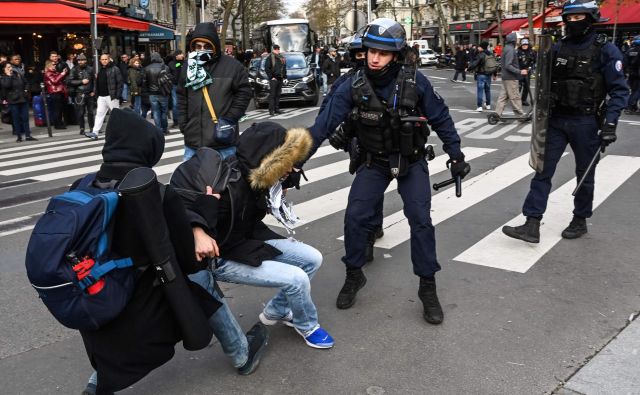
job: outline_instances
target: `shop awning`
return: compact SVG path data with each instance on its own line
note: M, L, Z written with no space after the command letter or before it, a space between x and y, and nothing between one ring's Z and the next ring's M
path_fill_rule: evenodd
M39 25L90 25L90 13L85 10L62 4L56 3L39 3L17 2L0 2L0 24ZM134 19L105 14L98 14L98 25L106 25L114 29L145 31L149 30L149 23L140 21Z
M506 19L502 21L502 32L503 36L508 34L520 28L523 24L527 22L527 18L517 18L513 19ZM481 38L494 38L499 36L498 24L494 24L494 25L490 27L481 34Z
M562 8L551 7L546 9L544 14L540 14L533 18L533 25L534 29L541 29L544 21L545 28L546 27L556 26L555 25L562 21L561 12L562 14ZM528 20L525 20L525 24L521 25L520 29L528 29Z
M148 31L150 27L149 23L141 21L134 19L124 17L112 15L106 15L107 23L110 28L114 28L124 30L132 30L144 32Z
M602 23L605 25L612 25L616 23L616 13L617 15L617 25L631 24L640 25L640 3L616 6L615 1L607 1L600 7L601 16L604 18L609 18L609 21Z
M169 28L158 25L153 24L149 24L149 28L148 31L142 32L139 35L139 41L144 42L164 40L174 40L174 30Z
M37 24L54 25L79 24L86 25L90 24L89 12L73 7L55 3L38 3L16 2L0 2L0 24L39 25ZM98 23L103 24L107 23L106 18L102 15L98 15Z

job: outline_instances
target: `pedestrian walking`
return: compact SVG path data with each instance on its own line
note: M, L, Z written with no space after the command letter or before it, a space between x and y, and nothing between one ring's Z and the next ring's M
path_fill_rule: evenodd
M66 129L66 128L63 118L63 111L66 100L66 91L65 78L67 77L69 70L67 67L60 67L60 65L50 60L45 62L45 67L44 82L51 104L49 109L50 119L56 129Z
M575 0L564 4L562 11L562 18L568 35L551 48L553 59L551 71L551 95L550 115L543 152L535 153L544 157L542 170L537 172L531 181L530 189L523 206L523 213L526 218L525 224L518 226L505 226L501 229L507 236L532 243L539 243L541 219L546 210L548 198L552 187L551 180L568 143L573 151L576 165L576 179L582 179L590 162L600 149L609 145L617 140L616 129L620 114L627 104L629 89L624 77L621 52L612 43L606 42L606 38L595 33L593 23L603 22L598 6L591 0ZM561 235L564 239L576 239L587 233L586 219L591 217L595 185L595 168L588 173L582 185L575 194L573 218Z
M170 90L167 92L163 86L166 79L171 77L169 69L164 63L159 53L153 51L150 56L150 64L144 68L143 79L143 86L148 93L151 106L152 115L156 126L162 130L164 134L168 134L168 103Z
M462 78L462 81L466 81L466 68L467 70L469 60L466 51L458 46L456 46L455 63L455 70L454 77L450 80L453 82L457 82L458 75L461 74Z
M94 93L95 74L93 68L87 62L87 57L82 53L77 56L77 66L72 69L68 81L69 91L70 97L75 108L76 118L80 127L79 134L85 135L85 126L84 115L87 114L87 118L89 130L93 131L95 118L95 91Z
M521 98L523 106L528 106L530 105L527 99L531 94L530 91L530 76L535 66L536 60L536 54L530 46L529 39L527 38L523 38L520 43L520 47L517 52L518 61L520 70L527 70L526 74L521 73L519 82ZM531 100L533 101L533 96Z
M0 64L0 100L4 104L8 105L10 110L13 129L13 133L17 136L16 142L22 142L23 140L32 141L38 140L31 136L31 132L29 124L29 87L25 77L13 69L13 64L6 62Z
M340 66L337 57L337 51L335 48L331 47L328 52L328 56L326 56L323 62L322 67L322 73L326 76L328 89L330 89L331 85L337 80L340 75Z
M129 56L124 52L120 57L119 61L117 64L117 66L120 71L120 73L123 78L123 86L122 95L120 98L120 103L126 103L129 98L129 89L128 78Z
M488 50L489 42L481 42L477 49L478 51L474 61L471 62L469 66L469 70L473 70L477 85L477 111L482 113L483 109L491 110L491 79L495 80L497 77L498 64L494 55Z
M128 80L130 95L130 100L133 106L133 111L142 116L142 94L143 72L140 59L138 58L132 58L129 63L128 74Z
M310 62L314 67L314 75L316 79L316 84L318 88L322 87L323 89L322 91L325 96L327 92L326 85L323 81L323 74L321 69L324 60L324 56L322 53L322 48L319 46L315 46L314 52L311 56L311 60Z
M351 82L341 84L311 128L314 139L312 154L339 124L349 119L354 122L358 141L361 148L360 160L349 195L345 216L345 255L342 259L346 266L346 280L338 295L336 304L339 309L347 309L354 305L357 292L367 283L363 270L368 239L374 228L373 220L389 183L395 178L404 204L403 209L411 228L411 256L414 273L420 278L418 294L423 304L423 319L432 324L440 324L445 318L436 291L435 273L440 270L435 247L435 231L430 215L431 198L427 164L425 158L425 146L428 133L425 125L413 123L410 131L402 127L401 116L423 116L444 143L443 147L449 156L452 176L464 178L470 169L460 148L460 139L444 101L435 91L426 77L404 62L402 55L406 49L406 34L402 25L390 19L382 18L373 21L364 29L363 44L367 49L367 62L363 71L356 73ZM410 133L411 138L399 139L390 137ZM413 86L416 88L397 91L399 86ZM387 100L395 95L397 100Z
M123 84L123 78L118 68L113 63L109 54L102 54L99 59L100 64L95 83L94 90L94 97L96 97L97 103L96 117L93 129L91 133L86 133L86 136L95 140L101 132L104 120L108 111L119 107L119 100L122 94Z
M214 148L225 157L234 155L239 135L238 121L244 114L253 95L246 70L243 65L233 58L223 55L222 48L215 23L198 23L193 31L188 46L189 50L187 67L182 67L177 92L179 126L184 138L185 151L184 160L189 159L200 146Z
M522 107L522 100L519 91L519 82L521 77L528 75L528 69L522 69L521 71L515 47L517 36L515 32L506 35L506 41L500 62L501 64L501 75L503 88L501 91L496 108L496 114L501 117L508 100L511 105L516 116L525 116Z
M264 68L270 84L269 103L269 111L270 115L279 114L283 113L279 110L280 103L280 97L283 85L286 84L287 78L287 73L286 60L284 56L280 54L280 48L278 45L274 45L271 54L266 58Z

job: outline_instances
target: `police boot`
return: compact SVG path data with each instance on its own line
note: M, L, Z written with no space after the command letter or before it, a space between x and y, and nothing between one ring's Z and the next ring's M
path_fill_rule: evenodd
M429 277L420 277L420 283L418 295L423 304L423 317L429 324L437 325L442 323L444 316L436 291L436 285L435 276Z
M383 225L379 225L374 231L375 239L379 239L383 237L384 236L384 232L382 226Z
M365 260L368 264L368 262L372 262L374 259L374 246L376 238L376 232L372 231L368 236L366 247L365 256Z
M540 238L540 234L539 230L540 226L540 219L535 218L531 217L527 217L525 224L516 227L506 226L503 227L502 230L504 234L510 237L521 240L531 243L539 243Z
M347 309L353 306L355 302L355 298L358 291L363 288L367 281L362 269L347 269L347 273L345 282L338 296L336 304L338 309Z
M580 217L574 216L572 220L567 228L563 230L562 234L561 234L563 238L568 239L574 239L578 238L582 236L588 232L587 228L586 219Z

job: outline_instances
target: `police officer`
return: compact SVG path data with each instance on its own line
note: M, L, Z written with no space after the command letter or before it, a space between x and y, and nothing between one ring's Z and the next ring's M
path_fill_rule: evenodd
M365 255L368 237L373 230L372 220L390 182L396 177L411 231L411 252L414 273L420 277L419 296L423 303L423 318L431 324L440 324L444 317L436 292L435 273L440 270L435 250L435 230L430 217L430 187L427 164L424 158L428 130L423 123L406 121L406 116L424 116L443 142L443 148L450 157L452 175L463 177L471 170L460 149L460 139L443 99L435 92L426 77L411 67L405 67L399 53L406 45L406 34L402 26L393 20L382 18L373 21L363 33L363 44L367 49L367 63L363 69L355 73L350 82L341 84L329 99L325 110L319 115L311 129L314 140L313 153L326 137L334 131L338 125L349 118L353 120L362 158L350 191L345 217L345 255L342 259L347 269L346 279L337 299L337 307L344 310L353 306L357 292L365 285L366 279L362 269L365 263Z
M593 23L601 21L599 9L594 1L576 0L564 4L562 15L567 35L552 48L553 58L551 76L551 114L547 131L543 171L535 175L531 182L530 190L523 206L523 213L527 218L525 224L517 227L504 226L502 230L507 236L533 243L538 243L540 222L545 211L551 187L551 180L557 165L567 145L570 144L575 156L577 179L581 178L591 160L600 148L616 141L616 127L621 111L625 108L629 93L623 72L622 55L617 48L593 31ZM587 175L584 183L575 196L573 218L569 225L562 233L562 237L568 239L578 238L587 233L586 219L592 216L595 169ZM609 98L605 110L600 109L608 94Z
M526 70L528 71L526 75L521 75L519 80L522 104L524 106L530 106L526 99L530 94L530 73L535 64L536 56L535 52L531 49L528 37L521 40L520 46L517 52L517 56L520 70Z
M624 58L624 68L628 75L628 83L631 89L631 95L628 104L628 110L631 112L638 112L638 100L640 100L640 35L634 37L631 46L626 52Z
M354 62L354 67L344 74L339 77L332 85L328 94L324 99L320 107L319 114L323 111L326 105L337 89L342 83L350 81L358 70L362 70L366 62L366 49L362 44L362 37L361 33L356 33L347 48L351 58ZM338 150L344 150L349 153L351 158L350 165L350 173L354 174L356 164L358 161L359 149L353 123L348 120L341 124L329 138L330 144ZM376 209L376 214L372 221L373 230L368 237L365 255L365 261L370 262L374 260L374 248L375 240L380 238L385 234L382 227L383 217L383 205L384 201L382 198L379 205Z

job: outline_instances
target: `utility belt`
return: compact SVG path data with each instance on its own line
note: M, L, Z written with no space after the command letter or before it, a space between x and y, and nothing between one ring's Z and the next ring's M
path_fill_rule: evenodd
M551 115L558 115L581 116L598 116L598 109L594 107L576 107L560 106L554 106L550 111Z
M366 151L363 151L364 163L369 167L372 165L385 166L385 167L390 165L390 156L399 156L407 160L409 164L412 164L419 161L424 159L426 156L425 148L421 148L416 151L418 152L408 156L403 156L399 154L383 155Z

